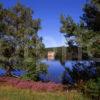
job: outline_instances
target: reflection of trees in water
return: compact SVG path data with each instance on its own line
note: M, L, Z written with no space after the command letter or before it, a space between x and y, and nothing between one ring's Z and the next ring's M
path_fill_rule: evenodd
M95 63L91 61L89 63L89 60L87 65L86 62L76 62L76 64L73 64L72 68L73 67L71 71L70 68L66 67L68 68L64 67L65 69L65 70L62 77L63 80L62 81L63 84L70 84L68 83L73 84L74 82L77 83L81 81L86 81L92 78L95 78L96 76L96 74Z
M73 47L61 47L57 48L56 55L56 57L54 57L62 62L62 63L67 60L77 60L78 58L78 48L75 46L71 46Z

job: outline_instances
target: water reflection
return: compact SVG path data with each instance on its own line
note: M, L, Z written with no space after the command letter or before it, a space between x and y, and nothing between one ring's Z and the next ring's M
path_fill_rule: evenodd
M44 81L49 81L56 82L57 83L62 82L62 76L65 70L63 65L62 67L62 65L59 60L43 60L42 63L46 63L44 64L48 65L48 71L47 72L49 73L45 74L47 75L43 74L39 77Z
M96 74L96 70L94 66L93 67L94 62L92 61L84 61L86 60L82 61L74 61L68 60L70 61L64 61L66 62L62 65L59 60L43 60L42 63L44 63L48 65L48 73L46 74L42 74L40 78L41 78L42 81L50 81L54 82L59 83L63 82L65 79L68 83L73 84L75 82L73 78L72 78L70 74L66 69L67 68L70 72L73 71L74 68L76 68L77 72L81 73L81 72L86 70L88 74L89 72L90 76L90 77Z
M91 76L92 75L95 74L96 70L95 72L95 67L91 67L91 63L93 66L93 61L66 61L63 66L62 64L61 64L59 60L45 60L47 59L41 61L41 62L46 64L48 67L47 74L42 74L40 75L40 79L45 82L52 81L50 82L60 83L64 80L62 79L66 79L69 83L73 83L74 81L74 80L70 75L68 71L65 69L67 68L71 71L73 71L73 68L76 67L77 71L81 72L83 70L87 70L88 74L89 72ZM16 69L12 71L12 74L17 76L21 76L25 74L26 72L22 70ZM1 68L0 71L0 76L3 76L6 72L5 70ZM79 66L78 64L79 62ZM77 63L77 67L76 65ZM88 67L88 71L87 69Z

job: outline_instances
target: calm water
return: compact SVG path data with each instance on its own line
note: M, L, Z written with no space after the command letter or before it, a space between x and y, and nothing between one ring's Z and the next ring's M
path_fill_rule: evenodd
M43 60L42 62L48 65L48 73L45 75L46 74L42 75L41 74L41 79L44 81L50 81L58 83L61 83L63 79L63 77L62 79L64 72L66 77L66 78L69 83L73 83L74 81L70 75L65 69L68 68L71 72L73 70L73 66L76 66L74 65L78 63L82 64L79 66L80 68L76 70L80 71L85 69L86 66L86 68L91 66L91 63L93 63L93 61L67 61L62 65L59 60ZM94 67L90 68L89 67L90 72L89 70L90 74L95 74L95 72L96 72ZM81 65L84 64L84 66Z
M40 75L41 80L47 82L47 81L51 81L57 83L61 83L62 82L62 78L65 71L65 68L69 68L70 72L71 71L73 70L73 66L78 62L80 62L78 61L66 61L64 65L61 64L59 60L43 60L42 63L46 63L44 64L48 65L48 69L47 74L44 74ZM21 76L25 74L26 72L25 71L16 69L17 70L12 71L12 74L17 76ZM90 61L80 61L81 62L79 63L86 65L84 67L88 67L90 65ZM66 72L66 77L69 82L73 82L71 81L73 80L67 71ZM0 69L0 76L3 76L6 72L4 69ZM89 70L91 71L89 72L92 72L92 74L95 74L95 69L93 68ZM83 65L82 67L80 64L80 69L77 70L84 70Z

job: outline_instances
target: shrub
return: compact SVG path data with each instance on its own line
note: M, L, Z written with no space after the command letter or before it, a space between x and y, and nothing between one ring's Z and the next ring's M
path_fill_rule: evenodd
M100 78L96 78L98 79L92 79L87 82L84 86L84 93L92 97L93 99L94 100L98 100L99 97L100 99L99 93L100 95Z

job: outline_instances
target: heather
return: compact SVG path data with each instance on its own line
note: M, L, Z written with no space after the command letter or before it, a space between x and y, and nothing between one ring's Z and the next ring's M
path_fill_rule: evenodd
M30 80L24 80L16 78L8 77L0 77L0 83L1 87L4 83L4 85L8 85L21 89L29 89L35 91L63 91L64 90L64 86L61 84L56 84L51 82L45 83L41 82L37 82Z

